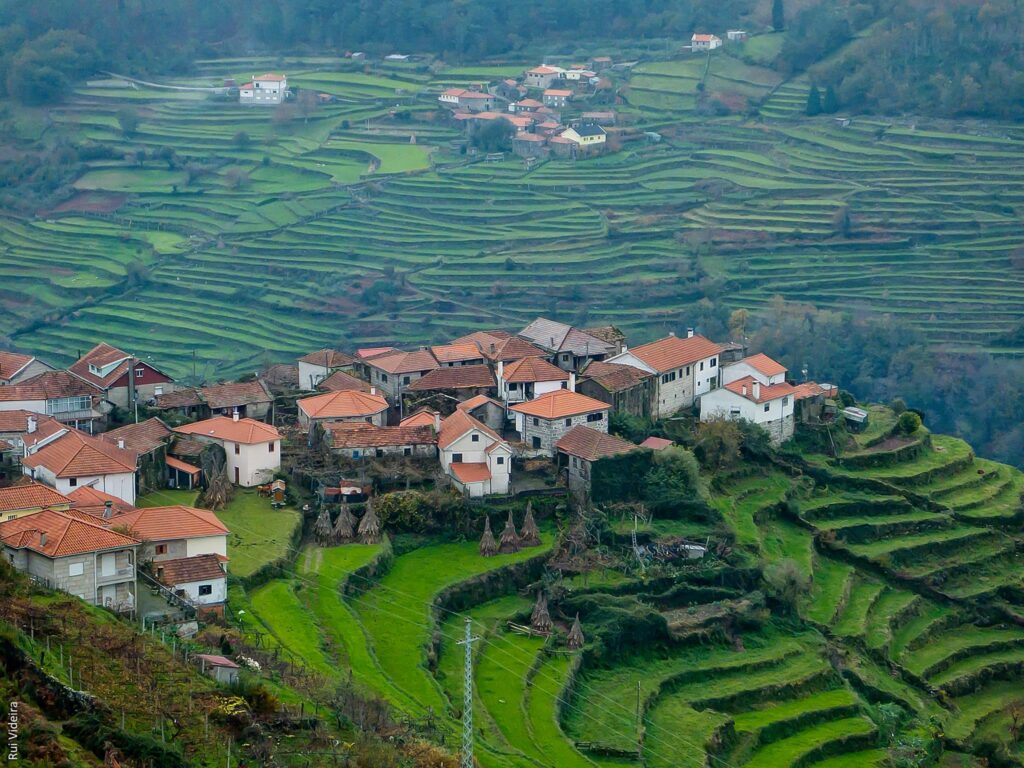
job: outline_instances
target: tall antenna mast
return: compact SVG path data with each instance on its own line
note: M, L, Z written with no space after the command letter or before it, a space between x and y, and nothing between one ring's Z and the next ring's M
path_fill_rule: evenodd
M462 744L460 768L474 768L473 749L474 742L473 723L473 660L472 645L478 638L472 635L471 617L465 616L465 638L457 643L464 646L465 657L464 666L464 691Z

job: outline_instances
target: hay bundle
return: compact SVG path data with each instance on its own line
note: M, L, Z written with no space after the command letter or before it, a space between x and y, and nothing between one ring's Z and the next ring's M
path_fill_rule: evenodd
M520 545L524 547L533 547L542 545L539 530L534 518L532 508L532 502L527 502L526 514L522 528L520 538Z
M531 615L531 626L534 631L544 634L549 634L553 626L548 607L547 600L543 592L538 592L537 600Z
M375 544L380 543L381 537L381 527L379 518L374 510L372 500L368 500L366 507L366 511L359 523L358 530L358 536L360 543L367 544Z
M567 636L567 647L571 650L578 650L583 647L585 640L581 627L579 619L579 614L577 613L573 624Z
M318 545L322 547L328 545L332 531L332 526L329 512L326 506L322 506L313 528L314 538Z
M519 537L516 531L511 510L510 509L506 525L499 539L499 552L502 554L510 554L518 552L520 547L519 542Z
M498 552L498 546L494 538L488 516L485 516L485 527L479 545L479 551L482 556L489 557L496 555Z
M331 535L331 544L336 545L350 542L355 538L356 520L349 509L348 504L343 502L338 516L335 522Z

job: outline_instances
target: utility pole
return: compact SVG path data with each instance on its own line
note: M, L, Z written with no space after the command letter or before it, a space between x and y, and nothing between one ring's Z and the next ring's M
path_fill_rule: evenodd
M474 768L473 749L474 740L473 725L473 659L472 646L475 641L480 639L472 635L472 626L470 616L465 616L465 636L463 640L456 643L464 646L465 657L464 666L464 697L462 746L460 768Z

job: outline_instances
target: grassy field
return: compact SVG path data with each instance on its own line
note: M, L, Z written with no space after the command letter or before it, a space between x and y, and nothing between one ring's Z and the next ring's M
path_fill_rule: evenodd
M230 561L229 567L232 574L242 577L250 575L264 565L274 561L286 554L294 529L301 524L299 512L291 507L272 509L269 498L257 496L255 490L237 489L234 496L225 508L217 512L219 519L232 531L228 541Z

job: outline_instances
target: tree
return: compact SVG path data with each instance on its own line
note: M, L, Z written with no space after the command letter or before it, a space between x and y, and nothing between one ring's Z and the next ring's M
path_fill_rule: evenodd
M913 435L922 427L922 421L919 415L912 411L906 411L899 416L898 423L898 427L900 432L905 435Z
M763 576L768 593L784 605L794 613L801 597L806 594L810 587L810 578L803 572L795 561L789 558L770 564L764 571Z
M852 226L852 221L848 206L843 206L834 213L832 220L832 226L835 233L844 237L849 237Z
M825 114L833 114L839 111L840 106L837 93L833 85L829 84L826 89L823 101L822 109Z
M511 147L511 141L516 129L511 122L504 118L488 121L475 132L472 141L473 145L486 152L508 151Z
M244 149L250 145L251 139L248 133L244 131L239 131L233 135L232 141L237 148Z
M742 435L739 425L734 421L726 419L714 419L707 422L703 422L698 426L694 451L704 467L711 469L719 469L732 465L739 459L742 442Z
M731 338L741 341L746 337L746 332L749 319L749 312L745 309L741 308L733 311L729 317L728 325Z
M783 0L773 0L772 11L772 25L774 30L778 32L784 29L785 25L785 14Z
M679 447L669 447L654 454L652 467L644 479L643 494L645 501L656 510L679 506L693 501L700 496L699 485L699 469L697 461L692 452Z
M821 114L822 110L822 104L820 91L815 84L812 84L808 95L805 112L809 116L815 116Z
M136 133L139 123L139 118L134 112L128 109L123 109L118 111L117 116L117 120L120 128L124 136L130 136Z

